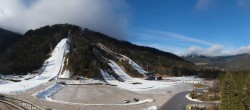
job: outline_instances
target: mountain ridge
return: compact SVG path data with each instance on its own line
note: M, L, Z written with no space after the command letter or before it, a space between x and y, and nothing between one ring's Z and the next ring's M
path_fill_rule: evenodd
M20 34L13 32L0 28L0 54L4 51L9 47L20 39L21 39L21 34Z
M195 66L194 64L178 56L171 53L162 51L154 48L136 45L131 43L127 41L121 41L101 33L93 31L87 28L82 29L81 27L69 24L57 24L50 26L45 26L34 30L30 30L26 32L18 42L14 44L5 51L0 56L0 73L6 73L25 74L30 73L39 68L43 65L44 61L49 57L51 52L57 43L62 39L67 37L69 30L71 33L69 39L71 43L70 46L70 50L69 54L65 57L68 61L68 67L63 69L67 69L76 76L80 75L88 77L100 77L99 69L97 66L99 62L95 58L93 54L93 43L101 43L111 50L117 53L123 54L129 57L137 63L142 67L155 74L175 76L190 75L196 75L200 74L202 77L213 70L205 70ZM218 73L217 71L212 74L208 76L214 77ZM126 64L123 68L130 69Z
M234 55L224 56L211 57L201 56L192 56L182 57L185 59L196 64L203 63L205 64L202 66L209 67L215 67L227 70L234 70L239 71L250 70L248 67L250 66L248 62L250 61L250 55L247 53L243 54Z

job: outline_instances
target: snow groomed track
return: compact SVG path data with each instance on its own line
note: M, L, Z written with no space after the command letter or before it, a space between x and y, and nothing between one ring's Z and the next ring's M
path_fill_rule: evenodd
M161 87L167 87L177 83L169 82L150 81L138 78L134 78L130 76L123 70L121 66L120 66L115 62L113 60L109 60L103 56L95 49L93 49L93 51L98 59L103 62L106 62L113 71L118 77L122 79L122 81L120 81L116 80L113 76L108 73L107 71L100 69L100 72L106 82L112 85L115 85L120 88L133 91L142 91L154 89ZM147 71L143 70L144 69L127 57L123 55L119 54L116 53L110 50L103 45L99 43L96 45L100 47L100 48L108 53L113 56L116 57L127 59L130 63L131 66L140 73L143 74L149 73Z
M140 66L128 57L124 55L120 54L119 55L128 60L128 63L138 72L143 75L147 74L149 72L146 71Z
M131 77L125 72L123 70L118 64L111 60L109 60L110 64L109 62L108 64L117 75L121 78L126 81L126 80L130 80L133 78Z
M175 84L177 83L171 82L165 82L153 81L145 80L138 78L133 78L131 77L125 72L123 70L120 66L113 61L111 60L109 60L110 64L109 62L108 64L117 75L125 81L123 82L121 82L117 80L112 76L110 75L105 71L101 69L100 70L101 73L103 77L106 82L112 85L115 85L120 88L129 90L134 91L143 91L147 90L156 89L162 87L167 87Z
M20 82L14 82L3 84L0 85L0 93L10 94L14 93L21 92L34 88L44 83L45 83L54 78L57 77L62 67L64 55L65 55L65 51L68 51L69 49L68 39L66 38L65 38L61 40L54 49L52 53L50 58L45 61L45 65L46 63L47 65L43 72L39 75L38 75L31 79L27 80L23 80Z
M118 58L119 60L119 57L123 57L124 59L128 60L129 65L133 66L131 67L133 68L138 72L143 75L147 74L149 72L146 71L140 66L128 57L124 55L120 54L117 53L112 51L113 50L108 49L107 47L100 43L95 44L98 46L103 50L114 57Z

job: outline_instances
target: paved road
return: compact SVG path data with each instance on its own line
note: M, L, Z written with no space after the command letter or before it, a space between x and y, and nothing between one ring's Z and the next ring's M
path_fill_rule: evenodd
M161 110L185 110L186 105L190 103L194 103L193 102L189 100L184 96L190 92L188 91L183 92L179 93L174 96L167 102L162 106L158 109Z
M197 104L200 102L191 101L186 98L186 95L191 91L187 91L179 93L174 96L167 102L162 106L158 109L161 110L186 110L186 108L185 108L187 104ZM198 90L199 92L204 90L205 89L200 89Z

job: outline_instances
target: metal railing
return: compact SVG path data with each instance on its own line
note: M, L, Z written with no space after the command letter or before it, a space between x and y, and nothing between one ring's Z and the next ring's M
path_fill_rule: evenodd
M10 97L2 95L0 95L0 100L6 101L18 106L19 106L25 109L30 110L46 110L38 106L27 101L22 100Z

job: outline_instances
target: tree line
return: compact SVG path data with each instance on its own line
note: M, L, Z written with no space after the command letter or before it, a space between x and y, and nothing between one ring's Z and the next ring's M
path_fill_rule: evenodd
M221 79L221 104L220 109L223 110L250 110L250 72L248 71L241 71L239 72L227 72Z
M16 33L6 30L0 28L0 54L13 44L16 43L20 38L21 40L21 35L17 33Z
M50 55L50 53L60 40L68 36L68 31L71 30L71 37L70 35L71 47L70 54L67 56L69 60L69 64L68 68L73 74L77 75L81 75L89 77L96 77L101 75L98 72L98 63L94 57L92 50L92 43L101 43L113 51L119 53L123 54L129 57L137 63L146 70L154 74L166 75L173 76L194 75L198 75L202 77L211 78L216 78L218 74L222 73L223 71L211 69L206 69L195 66L192 62L187 61L182 58L171 53L162 51L149 47L142 46L138 46L129 42L115 39L101 33L93 31L87 28L82 29L81 27L69 24L56 24L58 25L47 26L34 30L30 30L25 33L20 40L19 40L0 55L0 73L6 73L25 74L41 67L43 63ZM127 68L132 72L131 68Z

